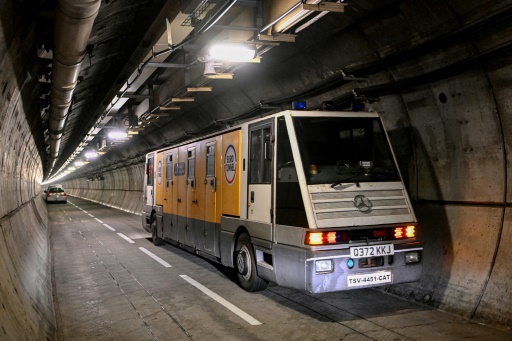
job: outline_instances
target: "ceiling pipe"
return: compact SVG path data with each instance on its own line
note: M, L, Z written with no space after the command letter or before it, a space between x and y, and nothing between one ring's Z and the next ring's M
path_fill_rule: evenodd
M58 0L55 19L54 45L52 67L52 79L50 99L50 115L49 119L50 153L48 163L48 175L50 175L55 165L59 152L62 134L75 87L76 87L81 63L85 54L87 45L95 18L101 5L101 0Z

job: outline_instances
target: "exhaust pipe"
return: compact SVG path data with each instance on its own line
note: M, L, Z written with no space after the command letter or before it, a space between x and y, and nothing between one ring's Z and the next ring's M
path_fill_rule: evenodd
M94 21L101 4L101 0L59 0L56 8L54 45L52 67L52 78L50 100L49 134L50 142L50 153L48 163L48 175L50 175L55 165L59 152L63 130L72 98L73 92L76 86L82 60L84 56Z

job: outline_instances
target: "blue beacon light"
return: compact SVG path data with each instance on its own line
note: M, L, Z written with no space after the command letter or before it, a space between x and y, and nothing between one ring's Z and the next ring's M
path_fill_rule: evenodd
M293 101L292 104L292 109L295 110L305 110L306 108L306 101Z

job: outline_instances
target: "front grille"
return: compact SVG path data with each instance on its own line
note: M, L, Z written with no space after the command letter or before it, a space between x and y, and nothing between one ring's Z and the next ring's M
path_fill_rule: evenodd
M371 191L352 191L334 192L314 193L310 194L313 201L335 200L348 199L352 199L359 194L363 194L368 197L370 196L374 197L378 196L379 197L403 197L403 194L402 190L375 190Z
M409 214L409 210L406 208L402 209L373 209L371 212L363 213L356 209L356 210L336 212L321 213L317 213L317 220L329 219L348 218L363 217L361 216L368 217L388 215L404 215Z
M404 190L400 189L370 189L358 188L354 190L317 192L310 194L316 219L318 221L326 220L364 218L386 216L396 216L411 215L412 213L407 202ZM364 206L361 210L357 208L354 201L356 196L363 196L370 201L371 205L367 210Z

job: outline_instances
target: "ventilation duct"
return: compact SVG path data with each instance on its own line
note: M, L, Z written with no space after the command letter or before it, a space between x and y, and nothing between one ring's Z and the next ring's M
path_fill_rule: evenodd
M86 48L95 18L101 5L101 0L59 0L56 8L54 45L52 67L52 76L49 125L50 139L50 152L48 164L48 174L51 174L59 154L60 144L65 123L80 69L81 62L85 54Z

